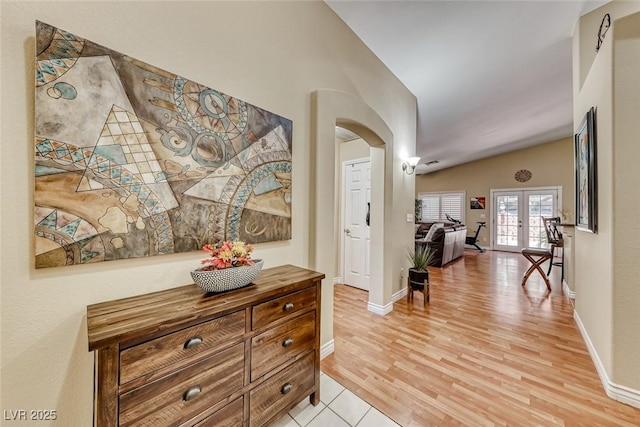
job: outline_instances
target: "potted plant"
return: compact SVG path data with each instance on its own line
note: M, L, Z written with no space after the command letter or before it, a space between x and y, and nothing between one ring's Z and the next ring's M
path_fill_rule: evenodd
M253 250L252 246L241 241L224 241L218 246L214 246L207 244L203 246L203 250L211 256L205 259L201 263L203 266L191 272L191 275L196 285L208 292L221 292L239 288L247 285L253 282L257 277L263 265L263 260L259 259L255 260L251 260L251 254Z
M407 257L411 264L409 271L409 279L411 287L416 290L422 290L424 286L424 282L429 280L429 274L428 267L431 263L435 255L435 251L431 249L428 245L421 245L417 245L413 250L410 247L407 251Z

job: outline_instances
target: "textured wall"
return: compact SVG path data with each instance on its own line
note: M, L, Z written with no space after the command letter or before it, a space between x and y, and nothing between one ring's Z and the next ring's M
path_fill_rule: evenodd
M639 327L637 311L640 300L637 283L640 272L637 261L640 256L637 189L639 184L637 169L639 130L637 116L640 96L639 53L640 42L639 21L640 2L613 1L582 17L577 24L573 37L574 91L574 124L578 125L590 107L596 106L597 151L598 234L575 230L575 261L576 311L595 353L594 361L604 370L606 391L618 393L618 385L635 395L636 405L640 394L640 337L637 332ZM600 22L607 12L611 15L612 24L597 55L593 51Z
M637 310L640 300L640 287L637 282L640 275L640 223L640 198L637 193L640 186L640 176L637 172L637 164L640 157L640 122L637 115L640 110L640 12L616 22L614 48L616 54L614 58L614 133L615 137L613 163L614 207L613 286L613 323L614 327L613 346L613 368L611 376L613 382L640 391L640 319Z
M594 234L579 230L575 230L575 272L576 310L592 341L606 370L611 373L612 359L611 349L612 323L612 243L613 238L612 223L613 208L612 165L612 119L613 113L612 96L612 37L609 33L594 61L578 96L574 96L574 123L577 127L591 106L597 107L596 120L597 132L597 186L598 196L597 221L598 233Z

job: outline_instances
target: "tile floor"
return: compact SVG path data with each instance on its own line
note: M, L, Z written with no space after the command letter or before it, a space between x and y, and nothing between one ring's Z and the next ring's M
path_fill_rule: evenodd
M400 427L395 422L345 388L326 374L321 373L320 382L320 403L315 407L309 403L310 399L306 398L273 425L276 427Z

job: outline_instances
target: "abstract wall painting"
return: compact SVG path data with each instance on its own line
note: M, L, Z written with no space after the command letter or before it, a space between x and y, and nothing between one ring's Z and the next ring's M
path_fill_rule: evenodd
M592 107L587 113L582 121L574 138L575 146L576 202L576 227L581 230L593 233L597 233L597 200L596 147L595 108Z
M486 196L477 196L475 197L471 197L470 200L470 209L485 209L486 200Z
M178 75L163 70L41 22L36 22L35 121L35 267L39 268L142 257L198 250L205 244L226 240L242 240L251 244L291 239L292 124L290 120Z

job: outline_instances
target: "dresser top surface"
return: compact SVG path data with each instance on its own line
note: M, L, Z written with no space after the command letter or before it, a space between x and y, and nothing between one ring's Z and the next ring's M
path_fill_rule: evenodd
M282 294L306 288L323 279L325 275L318 272L290 265L285 265L262 270L257 279L250 285L239 289L217 294L208 294L194 284L141 295L91 305L87 307L87 322L89 349L91 351L141 335L155 335L163 331L170 332L175 329L197 323L250 305Z

